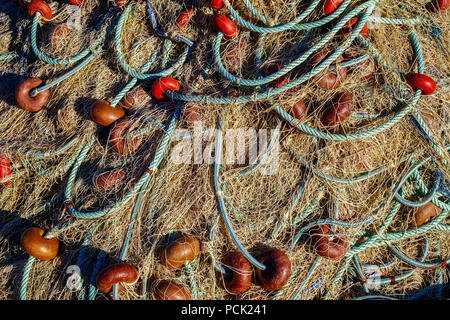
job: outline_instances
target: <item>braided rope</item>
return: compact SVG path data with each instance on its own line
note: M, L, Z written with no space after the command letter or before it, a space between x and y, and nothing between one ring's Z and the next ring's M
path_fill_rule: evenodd
M314 261L307 274L305 278L300 285L298 289L291 299L294 300L298 300L299 298L299 296L303 290L306 284L310 279L312 275L316 269L319 264L320 260L321 262L321 257L317 257Z
M74 217L78 218L93 219L104 216L108 212L116 210L129 201L134 195L138 193L141 188L150 174L155 171L162 160L170 145L170 139L174 130L180 115L181 109L181 105L176 109L164 134L158 146L153 159L149 166L147 171L144 173L133 187L122 199L111 206L94 212L81 212L76 210L73 205L69 205L68 208L69 213ZM86 143L82 150L81 150L73 167L66 185L65 194L66 203L72 204L71 197L72 190L75 179L80 166L94 142L93 136L88 143Z
M23 300L27 300L27 289L29 278L29 274L30 276L31 269L35 260L35 258L31 256L30 255L25 266L24 265L24 269L21 283L20 290L20 299Z
M223 152L223 148L222 144L223 142L222 127L222 119L219 119L215 148L216 156L214 164L214 183L216 195L219 207L228 230L231 237L238 249L249 261L253 265L262 270L265 270L265 265L256 260L243 246L239 240L236 236L234 231L232 227L227 214L227 210L222 196L223 192L221 190L219 180L219 176L220 166L222 163Z
M34 16L32 24L30 38L31 36L31 44L33 52L42 60L48 63L52 64L61 65L65 65L77 62L85 57L92 51L90 47L86 48L77 54L69 58L63 59L57 59L49 57L42 53L39 49L37 43L37 28L40 21L42 17L39 11L37 11ZM94 46L96 46L103 41L105 35L101 35L94 43Z
M191 50L191 46L187 46L183 53L182 53L180 57L172 66L161 71L157 73L149 74L138 72L131 68L125 61L120 50L120 42L122 30L123 26L128 15L134 4L134 2L130 2L123 12L118 21L114 38L115 52L118 59L119 63L124 70L134 78L144 80L154 79L170 75L183 65L189 55Z

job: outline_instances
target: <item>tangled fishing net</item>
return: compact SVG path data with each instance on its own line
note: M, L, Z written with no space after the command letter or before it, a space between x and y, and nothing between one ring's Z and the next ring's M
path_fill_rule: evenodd
M0 299L394 299L449 299L450 222L449 217L449 10L447 1L321 0L125 1L84 0L80 1L0 0L0 152Z

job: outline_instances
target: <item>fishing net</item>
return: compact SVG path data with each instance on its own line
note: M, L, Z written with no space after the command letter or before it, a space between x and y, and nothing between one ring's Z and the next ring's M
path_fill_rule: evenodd
M449 297L449 167L448 140L449 12L426 0L311 1L273 0L195 1L108 1L84 0L80 3L0 0L0 140L2 144L0 163L0 299L220 299L444 299ZM27 241L47 248L57 240L56 256L41 260L26 245ZM172 268L166 264L171 247L180 247L188 258L174 258L179 267ZM31 78L41 79L18 96L17 88ZM237 295L230 286L239 281L248 284ZM25 110L46 94L48 98L33 111ZM114 272L123 267L128 273L126 278L114 278ZM99 280L109 272L115 280L106 285ZM225 256L232 253L242 258L240 266ZM280 286L263 284L279 275ZM44 234L29 236L31 228L41 228ZM273 256L261 263L262 257L274 248ZM38 11L31 16L26 12L34 7ZM437 85L429 94L430 81ZM31 103L24 107L20 97Z

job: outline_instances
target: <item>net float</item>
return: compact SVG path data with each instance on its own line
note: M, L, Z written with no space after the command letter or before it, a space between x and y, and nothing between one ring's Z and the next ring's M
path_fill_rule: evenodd
M314 80L317 86L321 88L326 90L335 89L339 87L346 78L347 74L347 67L338 67L334 70L330 71L324 70L315 76ZM326 57L330 52L328 49L324 49L312 57L311 61L313 65L316 65L326 58ZM338 63L342 61L344 57L340 56L333 63Z
M359 21L359 19L355 17L353 17L344 24L343 28L346 29L350 28Z
M272 248L268 248L258 257L258 261L266 266L265 271L258 268L255 268L256 283L266 290L271 291L277 290L283 287L287 282L289 278L291 271L291 263L289 257L282 251L278 249Z
M363 61L362 61L352 65L348 67L348 72L350 73L357 72L361 75L361 79L366 80L372 78L375 70L375 66L373 61L372 59L368 59ZM357 58L361 55L356 51L350 48L351 49L347 49L344 53L345 58L348 59L352 60Z
M340 94L335 98L335 102L331 106L326 109L321 118L321 123L325 126L332 126L337 124L347 119L351 112L353 108L353 99L351 94L346 92Z
M20 241L23 248L27 253L37 259L46 261L55 258L58 252L59 242L57 238L47 239L43 237L44 231L43 229L33 227L29 228L22 233Z
M201 117L198 105L192 103L188 103L185 107L183 111L183 116L186 122L191 129L195 126L195 123L201 121Z
M238 33L237 28L237 26L227 17L221 14L218 14L213 17L212 24L212 26L219 31L221 31L227 38L231 39L236 37Z
M419 113L428 127L430 129L435 132L439 132L442 128L441 123L441 118L437 115L430 111L425 109L421 109Z
M323 11L324 15L327 15L335 11L335 9L345 0L326 0L324 3L323 7Z
M364 80L368 80L373 77L374 73L374 68L375 70L374 64L372 60L368 60L361 62L350 67L349 67L348 71L352 73L357 71L360 75L360 79Z
M307 116L307 108L304 102L300 99L293 105L291 109L291 113L294 118L300 122L304 122L306 120ZM292 125L286 121L281 124L280 131L283 132L287 131L292 129Z
M236 71L240 69L242 65L243 61L243 55L244 57L247 49L247 47L244 43L240 42L239 43L235 43L227 52L224 57L224 61L228 70L232 71Z
M116 4L119 6L123 6L129 1L127 0L116 0Z
M82 2L82 0L69 0L69 2L73 5L80 6Z
M427 203L426 204L412 210L412 221L410 225L413 227L418 227L422 225L428 221L433 217L435 217L441 213L442 209L434 204L431 201Z
M130 108L135 104L139 104L145 101L149 96L149 94L140 86L138 86L129 92L120 100L119 105L125 108Z
M34 0L28 5L27 10L29 15L32 16L37 12L39 12L45 19L50 20L52 17L52 10L50 6L45 2L40 0Z
M96 188L101 191L107 191L117 187L119 184L123 179L125 175L124 171L122 170L116 170L114 171L110 171L104 172L95 176L93 179L93 183Z
M368 80L372 78L374 74L374 68L375 70L374 64L372 60L369 60L361 64L360 68L359 66L359 71L361 74L361 79L366 80Z
M371 161L375 156L376 158L376 146L371 143L367 143L365 147L362 148L355 153L355 157L351 163L355 163L354 166L357 171L362 171L360 170L368 171L371 166ZM339 206L344 209L349 206L345 203L343 203Z
M439 13L445 11L450 5L450 0L434 0L436 1L429 2L426 6L426 8L430 11L435 13Z
M123 108L119 106L114 107L110 106L109 102L104 100L98 100L90 107L90 115L92 120L96 123L103 126L108 126L125 115Z
M118 284L118 292L125 290L121 283L127 283L134 284L138 279L138 272L134 266L124 263L120 264L111 265L102 270L97 276L96 280L97 288L102 292L106 294L112 290L114 285Z
M133 97L127 93L124 97L120 100L119 105L124 108L131 108L134 104L135 101Z
M353 30L354 29L353 26L360 20L357 18L351 18L344 26L344 27L342 31L343 35L342 35L344 40L348 38ZM359 34L361 37L366 38L368 37L369 30L367 24L364 24L364 25Z
M369 30L367 26L367 24L365 24L361 30L359 34L361 37L366 38L368 37L368 34ZM344 31L344 32L342 36L345 41L350 35L352 31L352 29L351 27L348 31Z
M43 106L47 103L50 96L49 88L40 92L33 96L29 95L31 91L39 86L43 82L38 78L27 78L20 83L16 89L15 93L15 97L16 101L21 108L27 111L32 112L36 112L42 109Z
M301 122L305 121L307 117L307 108L304 102L300 98L292 107L291 112L294 118Z
M11 181L11 179L8 179L12 174L10 159L7 157L3 155L0 155L0 184L5 185L9 184Z
M138 149L141 144L143 140L142 135L133 136L133 133L129 131L134 122L130 119L126 118L122 118L115 123L110 130L109 141L111 148L113 149L118 153L124 155L129 155L133 153Z
M282 66L278 63L271 63L267 65L266 65L263 70L265 75L268 76L280 70ZM289 79L287 75L283 75L270 82L270 84L274 87L280 87L288 83Z
M323 224L325 225L320 225L310 231L314 245L314 248L317 254L325 258L330 259L339 259L343 257L349 248L349 243L344 236L339 237L335 235L330 235L331 226Z
M431 95L436 89L436 85L435 81L431 78L423 74L417 73L411 73L406 76L406 81L411 88L415 91L420 89L421 91L422 89L421 95Z
M153 83L152 89L152 93L153 97L159 100L163 99L163 96L164 90L168 90L173 91L179 90L180 87L178 82L176 79L169 77L161 77Z
M223 0L210 0L209 2L211 7L214 9L219 10L223 7Z
M170 243L166 247L162 253L161 258L161 263L165 266L171 270L179 269L185 262L190 261L194 259L199 255L200 251L200 241L196 237L188 236L183 236Z
M153 290L153 296L155 300L191 300L190 294L184 287L180 286L168 281L164 280L157 284Z
M224 281L224 285L227 291L232 294L237 295L247 291L251 283L252 277L252 270L251 266L249 262L242 253L236 251L227 254L222 260L222 264L227 272L223 276Z
M186 28L186 27L195 15L196 13L196 11L192 9L187 9L180 14L176 20L176 24L179 25L177 26L183 29Z
M69 34L72 29L67 25L66 24L62 24L54 27L51 31L49 35L49 39L51 47L56 49L61 42L62 38L68 34Z
M77 113L75 109L75 105L73 103L69 103L69 104L62 108L58 110L57 115L57 119L56 117L58 127L63 128L61 129L68 130L72 129L76 126L77 120Z

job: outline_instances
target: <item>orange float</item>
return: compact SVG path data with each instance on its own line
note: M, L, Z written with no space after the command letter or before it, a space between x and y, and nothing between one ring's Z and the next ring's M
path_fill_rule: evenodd
M42 80L35 78L27 78L20 83L15 92L15 97L17 102L21 108L27 111L34 112L41 110L43 106L47 103L50 96L50 92L49 89L40 92L34 96L31 96L30 93L33 89L37 88L42 82Z
M93 121L103 126L108 126L125 115L123 108L119 106L114 107L110 106L109 102L104 100L97 100L92 106L90 110L90 115Z
M138 278L138 273L135 267L128 264L123 263L121 264L115 264L108 267L102 270L98 275L96 281L97 287L100 291L104 293L108 293L112 290L114 285L119 284L118 291L119 292L123 291L124 287L120 284L124 282L132 284L136 282Z
M115 123L111 129L109 137L109 142L111 147L118 153L124 155L129 155L133 153L138 149L141 144L143 140L142 135L132 137L128 137L128 135L132 136L132 132L129 132L130 127L133 125L133 120L126 118L122 118Z
M28 5L27 10L29 15L32 16L37 12L39 12L45 19L50 20L52 17L52 12L51 8L46 2L39 0L34 0Z
M43 238L44 231L43 229L32 227L23 232L21 236L21 244L24 250L29 254L37 259L46 261L55 258L58 252L59 242L57 238L47 239Z
M11 181L11 179L6 179L12 175L10 160L9 158L3 155L0 155L0 184L5 185L9 184Z

